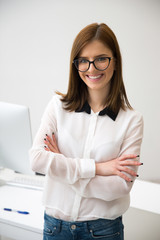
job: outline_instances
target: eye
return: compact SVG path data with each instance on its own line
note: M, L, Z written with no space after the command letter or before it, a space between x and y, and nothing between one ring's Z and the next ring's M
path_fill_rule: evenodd
M95 60L98 62L105 62L109 59L106 57L100 57Z
M81 58L83 59L78 59L79 63L79 64L83 64L88 63L88 60L86 59Z

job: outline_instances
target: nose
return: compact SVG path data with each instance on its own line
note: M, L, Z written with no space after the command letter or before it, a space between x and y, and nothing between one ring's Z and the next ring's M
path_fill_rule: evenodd
M90 72L92 72L97 71L97 70L94 65L93 60L91 63L90 61L90 66L88 70Z

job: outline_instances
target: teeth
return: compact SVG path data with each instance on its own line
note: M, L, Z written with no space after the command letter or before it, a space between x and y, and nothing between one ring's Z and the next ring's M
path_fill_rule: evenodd
M96 76L87 76L92 79L96 79L102 76L100 75Z

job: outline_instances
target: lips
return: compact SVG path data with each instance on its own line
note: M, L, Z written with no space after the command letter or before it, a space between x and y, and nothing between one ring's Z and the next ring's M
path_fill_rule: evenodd
M100 80L103 75L104 74L101 74L97 75L87 75L87 77L90 81L95 82Z

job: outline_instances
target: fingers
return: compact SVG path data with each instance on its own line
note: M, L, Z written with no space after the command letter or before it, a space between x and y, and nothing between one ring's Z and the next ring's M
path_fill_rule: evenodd
M121 161L120 164L122 166L139 166L143 164L138 161L137 161L133 160L135 161L131 160L124 160L126 161Z
M46 151L50 151L50 149L45 146L44 147Z
M121 167L120 166L119 171L128 173L130 175L136 177L138 176L136 172L129 168L125 167Z
M117 175L122 178L128 182L132 182L132 179L128 177L128 176L121 172L118 172Z
M56 147L56 142L55 137L53 132L52 134L52 138L48 135L46 133L46 138L44 139L47 145L53 145L51 146ZM53 138L54 135L54 140Z
M46 133L46 138L44 138L44 143L45 143L47 147L44 149L47 151L51 151L56 153L60 153L59 149L58 148L58 147L54 133L52 133L52 138L48 135Z
M142 162L141 164L138 160L139 155L129 154L121 156L117 160L117 167L118 171L117 175L129 182L133 182L131 178L126 175L125 174L125 173L129 174L129 175L134 177L138 177L137 173L131 169L126 166L139 166L144 164Z
M54 145L51 138L46 134L46 138L44 138L44 143L46 144L47 148L47 149L45 147L46 151L48 149L51 151L54 151Z
M56 134L52 133L52 137L53 141L56 143L57 146L56 137L55 139L55 135Z
M131 154L125 154L127 155L123 155L118 158L120 161L126 160L129 159L135 159L139 157L139 155Z
M138 161L139 155L129 154L125 155L123 155L118 158L117 160L119 160L120 164L120 165L125 166L139 166L144 164L142 163L141 163ZM130 160L133 159L135 160Z

